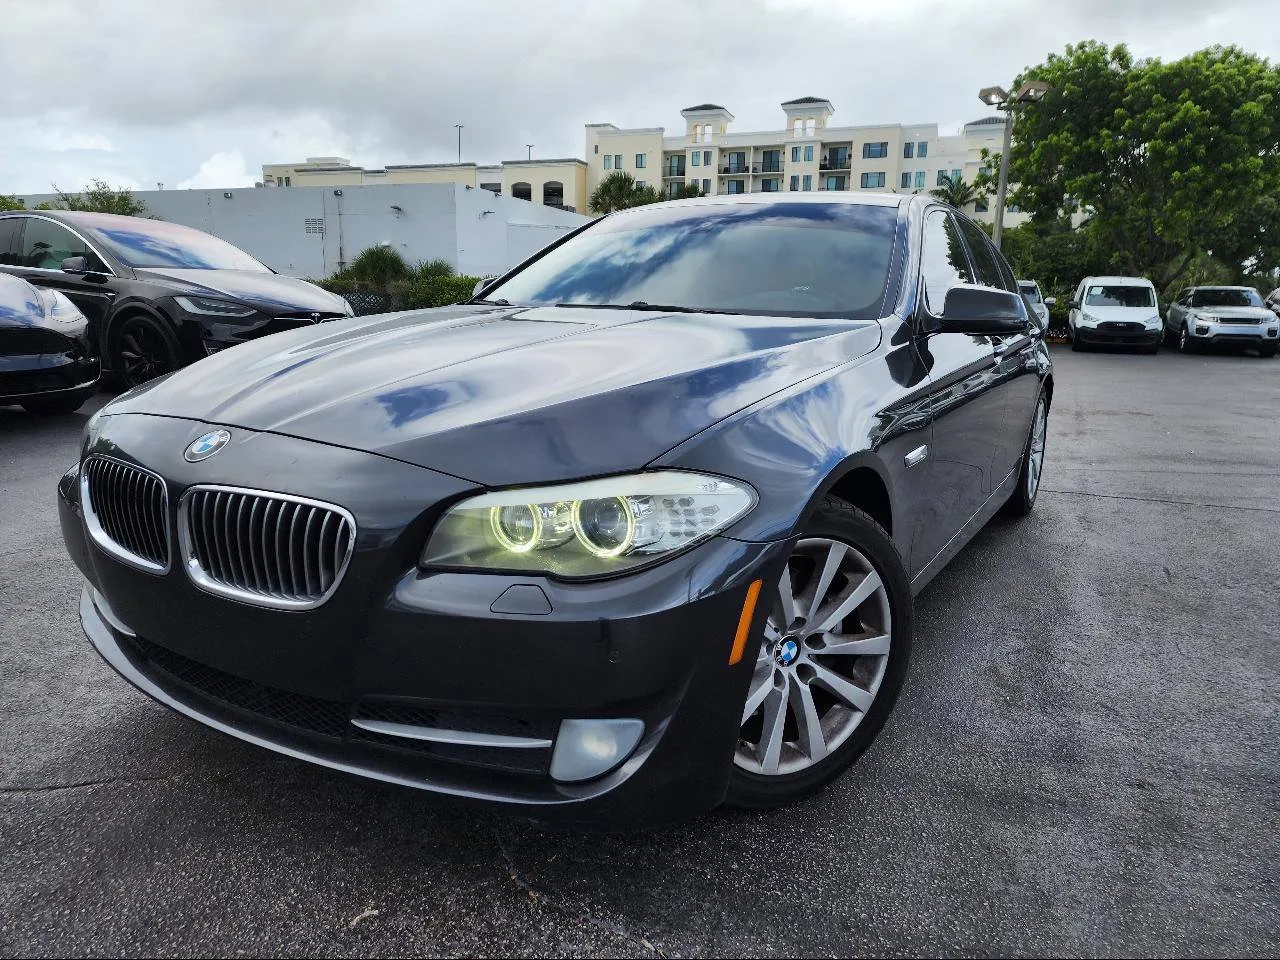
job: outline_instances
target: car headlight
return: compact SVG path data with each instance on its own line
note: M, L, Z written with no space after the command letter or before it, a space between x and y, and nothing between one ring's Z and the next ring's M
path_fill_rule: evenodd
M1148 318L1145 322L1148 325L1158 325L1161 323L1161 319L1159 315L1155 315Z
M1199 322L1206 323L1211 323L1216 321L1216 316L1210 314L1195 312L1192 315L1193 319Z
M82 313L62 292L48 289L42 289L37 291L47 305L49 318L54 321L65 323L83 323L87 321Z
M567 578L595 577L625 571L678 553L730 526L756 505L756 493L744 483L676 470L635 474L560 485L493 492L468 499L449 509L433 531L421 557L421 565L516 571L535 571Z
M1079 321L1087 325L1096 325L1097 321L1096 319L1086 312L1082 312L1080 315Z
M186 311L191 314L231 318L241 318L251 316L257 311L253 308L237 302L197 296L175 296L174 300Z

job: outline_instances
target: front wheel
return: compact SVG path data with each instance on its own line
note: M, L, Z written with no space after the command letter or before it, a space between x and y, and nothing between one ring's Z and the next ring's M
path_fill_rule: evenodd
M1195 352L1195 345L1189 334L1185 325L1180 330L1178 345L1179 351L1184 354L1189 354Z
M1017 487L1003 507L1004 512L1013 516L1025 516L1033 510L1042 475L1047 433L1047 399L1042 391L1038 400L1031 429L1025 446Z
M871 517L846 502L829 496L808 522L777 583L768 588L771 606L744 709L727 802L739 807L762 808L786 805L822 788L848 768L875 739L896 700L906 671L912 635L913 605L908 578L892 540Z
M171 330L160 321L146 314L135 314L124 319L112 336L111 360L113 371L126 390L179 369L183 364L182 351Z

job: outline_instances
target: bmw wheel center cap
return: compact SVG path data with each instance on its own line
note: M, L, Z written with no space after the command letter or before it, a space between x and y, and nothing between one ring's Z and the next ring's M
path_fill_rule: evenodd
M189 462L198 462L209 458L225 446L230 441L230 433L225 430L218 430L203 434L191 443L184 452L184 458Z
M794 662L798 656L800 651L798 643L793 639L786 639L779 644L775 651L775 658L778 663L783 666L788 666Z

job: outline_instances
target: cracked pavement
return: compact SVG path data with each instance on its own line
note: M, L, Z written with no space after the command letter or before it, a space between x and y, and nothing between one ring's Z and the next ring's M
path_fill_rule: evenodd
M1277 577L1280 559L1280 361L1231 356L1072 354L1059 347L1044 489L1035 513L1023 522L994 521L919 598L914 660L899 704L877 744L824 795L771 814L723 811L649 833L577 834L480 814L305 765L216 734L158 706L117 678L90 650L75 620L80 577L61 549L53 486L75 455L84 414L43 420L0 407L0 955L489 955L656 956L1009 954L1263 956L1280 948L1276 863L1280 863Z

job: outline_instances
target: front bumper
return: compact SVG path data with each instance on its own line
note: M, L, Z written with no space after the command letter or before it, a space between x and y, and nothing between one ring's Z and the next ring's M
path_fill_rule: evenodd
M1280 343L1280 322L1275 321L1258 323L1228 323L1217 321L1207 321L1201 318L1187 321L1187 331L1189 339L1200 344L1254 346L1267 343Z
M1120 345L1151 346L1161 342L1163 335L1162 328L1148 328L1140 324L1104 322L1095 326L1075 325L1073 337L1083 343L1106 345Z
M101 372L99 359L91 353L83 324L68 333L40 328L0 328L0 403L16 403L35 398L55 398L64 395L92 390L98 382Z
M237 439L216 458L184 468L162 456L141 460L165 478L173 504L198 472L219 471L209 482L246 484L245 457L256 461L255 477L302 456L307 496L339 502L354 514L360 532L348 572L331 600L311 611L271 610L211 595L197 588L179 562L159 576L130 566L100 548L86 533L74 470L60 484L60 518L68 550L89 582L80 605L86 635L105 660L136 687L183 714L248 742L341 771L505 808L541 818L618 825L667 819L714 807L725 795L753 656L732 667L726 663L749 582L783 563L786 543L758 544L715 538L665 564L612 580L572 584L531 576L420 571L414 562L434 515L403 499L405 482L416 476L428 502L427 487L464 484L396 461L306 442L237 432ZM641 741L621 765L592 781L560 784L549 776L552 749L526 749L405 739L369 731L352 722L370 717L468 733L555 741L563 719L638 718L645 724ZM109 429L115 457L126 460L167 430L164 447L178 453L208 425L124 415ZM541 590L550 612L502 614L499 600L512 586Z

